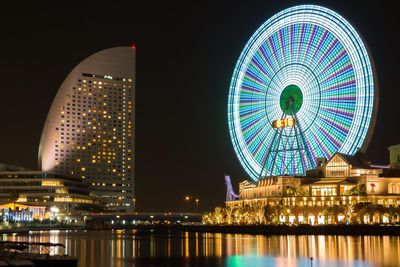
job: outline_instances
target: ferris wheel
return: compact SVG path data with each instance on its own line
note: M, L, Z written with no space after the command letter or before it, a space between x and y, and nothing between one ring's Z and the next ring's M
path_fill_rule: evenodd
M232 77L228 99L228 121L231 139L236 153L243 167L254 181L266 176L289 175L304 175L306 170L315 168L317 158L329 159L337 152L352 155L359 151L364 152L370 140L374 128L378 99L375 72L366 48L362 40L355 30L345 19L335 12L323 7L311 5L302 5L287 9L275 15L265 22L252 36L241 53Z

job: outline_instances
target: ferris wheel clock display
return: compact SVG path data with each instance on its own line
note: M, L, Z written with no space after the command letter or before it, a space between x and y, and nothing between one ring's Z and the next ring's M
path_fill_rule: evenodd
M232 77L228 99L228 121L231 139L236 153L243 167L254 181L264 177L282 175L304 175L306 170L315 168L317 158L329 159L337 152L353 155L358 151L364 152L370 140L374 127L378 100L375 73L367 50L362 40L353 27L342 17L333 11L323 7L311 5L302 5L287 9L275 15L265 22L252 36L241 53Z

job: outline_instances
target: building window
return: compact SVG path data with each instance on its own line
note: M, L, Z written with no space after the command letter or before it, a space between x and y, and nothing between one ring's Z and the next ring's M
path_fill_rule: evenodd
M349 169L350 169L348 164L340 157L336 155L336 156L333 157L326 166L326 177L349 177L350 172Z

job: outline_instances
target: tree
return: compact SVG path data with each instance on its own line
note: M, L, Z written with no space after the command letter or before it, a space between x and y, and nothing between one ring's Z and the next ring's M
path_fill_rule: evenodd
M273 221L274 214L275 212L275 208L272 206L268 204L265 206L264 207L264 216L267 223L272 223Z
M348 204L344 206L344 210L342 211L344 211L345 219L347 224L353 222L354 222L353 213L354 215L354 206L356 205L352 204Z
M381 221L381 218L383 214L387 211L387 208L386 208L381 205L377 204L365 203L365 204L362 208L358 210L357 215L358 219L362 222L363 222L363 217L367 215L369 219L369 223L373 221L373 217L377 212L379 215L379 221Z
M221 224L223 221L223 212L222 208L218 207L216 207L213 215L213 223L216 224Z
M305 190L301 187L292 187L288 189L287 190L287 195L290 196L305 196L307 195L307 191Z
M337 219L338 211L338 206L334 205L336 206L329 206L324 208L323 212L325 219L325 224L329 224L336 223Z
M228 224L232 224L232 221L233 209L229 207L228 207L224 209L225 211L225 219L224 221Z
M359 185L361 186L356 186L350 189L348 193L350 195L366 195L365 185Z

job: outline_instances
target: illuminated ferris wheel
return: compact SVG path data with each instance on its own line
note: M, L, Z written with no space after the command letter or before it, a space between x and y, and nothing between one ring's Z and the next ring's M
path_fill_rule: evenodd
M375 74L366 48L357 32L343 17L329 9L312 5L302 5L287 9L275 15L265 22L252 36L241 53L233 73L228 100L228 119L230 134L235 151L242 165L252 179L257 180L262 177L281 175L304 175L307 170L315 167L317 157L329 159L337 152L352 155L360 150L364 152L371 138L374 127L378 100Z

